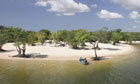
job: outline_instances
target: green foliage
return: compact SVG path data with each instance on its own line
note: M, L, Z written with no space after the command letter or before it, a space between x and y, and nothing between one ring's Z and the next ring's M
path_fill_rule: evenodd
M121 39L122 41L122 36L121 29L117 29L113 31L112 30L112 34L111 41L113 41L113 45L115 45L117 42L118 44Z
M50 39L48 43L51 44L52 44L52 41Z
M2 47L7 41L4 35L5 34L0 34L0 52L2 49Z
M88 42L89 34L85 31L87 30L81 29L79 30L73 30L68 33L67 42L67 43L75 49L79 47L77 46L84 46L84 44L87 40Z
M122 30L120 29L116 29L115 32L120 33L121 33Z
M7 28L3 26L0 26L0 52L2 50L2 46L6 43L8 39L7 40L7 35L8 34L4 33L4 30Z
M123 32L122 35L122 40L125 41L127 41L130 45L132 42L133 41L140 41L140 33L132 32Z
M99 31L97 31L97 35L99 42L106 43L110 42L110 34L112 33L109 32L107 27L105 27Z
M119 43L120 39L121 41L122 35L121 37L120 33L116 32L112 32L112 39L111 40L113 41L113 45L116 45L114 44Z
M56 33L56 37L58 41L61 41L66 42L67 34L68 36L68 31L64 30L60 30L62 31L57 31Z
M51 36L51 32L50 31L46 29L43 29L38 32L42 32L45 33L45 39L48 40L49 40Z
M26 45L29 44L30 44L30 39L28 39L28 34L29 36L28 32L27 32L23 30L18 29L21 30L17 32L13 35L17 35L17 37L15 39L15 44L13 45L15 45L18 52L18 56L22 56L25 57ZM17 28L16 30L18 30Z
M28 37L27 38L29 42L28 41L29 45L35 46L36 40L37 42L35 34L36 34L36 33L32 31L27 31Z
M4 32L4 33L8 34L5 36L7 36L8 42L14 42L19 39L20 32L23 30L21 28L17 28L9 27L5 29Z
M60 31L55 32L57 33L53 32L52 34L52 38L55 43L57 43L60 42L58 43L62 42L66 42L67 40L68 35L68 31L64 30L60 30Z
M31 44L31 45L35 43L35 32L27 31L25 31L20 28L17 28L9 27L5 29L4 29L3 33L5 34L3 34L7 41L9 42L13 42L16 44L14 44L18 52L18 56L25 56L26 46L27 44Z
M112 31L107 31L101 30L99 31L93 32L89 32L90 36L89 34L88 42L90 42L90 43L98 41L102 43L109 43L111 40L112 35Z
M46 37L45 35L47 35L43 32L37 32L35 35L37 39L37 41L41 43L43 45L45 43Z
M10 26L11 27L8 27L0 26L0 49L3 47L1 46L7 42L15 42L15 45L19 52L24 52L26 46L24 45L28 44L31 45L35 45L36 42L41 42L39 43L44 44L45 40L50 40L50 44L52 41L52 40L56 43L64 43L65 46L66 42L68 44L74 48L78 48L82 46L85 46L85 42L90 42L90 43L98 41L99 42L105 43L109 43L109 42L113 41L113 44L118 43L120 41L127 41L128 43L132 43L132 41L140 41L140 33L134 32L121 32L121 29L117 29L113 31L109 31L107 27L105 27L98 31L92 32L87 32L87 31L83 29L67 31L68 30L62 30L55 32L51 33L49 30L43 29L38 32L30 31L25 31L20 28L14 28Z
M56 33L54 31L51 35L52 40L56 43L57 43Z
M0 34L1 32L1 31L5 29L5 27L1 25L0 26Z

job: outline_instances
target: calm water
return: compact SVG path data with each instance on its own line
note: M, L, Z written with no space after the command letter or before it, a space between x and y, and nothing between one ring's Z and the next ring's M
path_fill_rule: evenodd
M86 65L81 65L79 62L75 61L47 61L43 60L41 61L37 61L33 60L33 61L9 60L0 60L0 84L140 84L140 50L137 51L137 52L127 56L118 56L112 59L108 59L100 61L90 61L90 65L84 66ZM140 47L140 45L135 47L137 48L138 50Z

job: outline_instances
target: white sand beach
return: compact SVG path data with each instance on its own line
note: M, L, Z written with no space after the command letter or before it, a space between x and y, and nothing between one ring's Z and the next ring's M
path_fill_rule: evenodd
M72 49L68 46L64 47L59 47L61 46L55 47L55 45L54 44L50 44L46 43L43 45L38 44L35 46L28 46L26 47L27 51L26 49L26 54L31 54L34 56L31 58L27 58L11 57L18 54L14 45L12 44L14 43L8 43L3 46L3 49L7 50L7 52L0 52L0 59L20 59L29 60L33 59L42 60L76 60L80 58L78 57L86 57L88 59L92 58L90 57L95 57L94 53L94 49L91 48L94 46L90 45L92 44L86 43L87 47L86 45L85 49ZM99 43L99 47L102 49L98 50L97 49L97 53L99 57L103 57L101 56L108 58L112 58L114 56L118 55L122 55L129 54L134 52L134 50L133 46L126 44L116 44L118 45L107 44Z

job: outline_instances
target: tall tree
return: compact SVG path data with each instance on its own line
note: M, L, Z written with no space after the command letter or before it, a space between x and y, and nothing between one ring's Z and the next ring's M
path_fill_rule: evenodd
M7 42L6 33L4 33L5 26L4 28L4 26L0 26L0 51L3 51L2 46Z
M136 32L123 32L122 35L122 40L128 42L126 43L132 44L132 41L139 41L140 39L140 34Z
M51 35L52 40L56 43L58 42L56 35L56 33L54 31Z
M21 31L16 33L15 35L17 35L17 36L15 40L15 44L14 44L18 53L18 55L16 56L25 57L26 45L27 43L28 45L28 40L27 36L28 36L27 32L26 32L22 30Z
M39 42L43 45L45 43L46 37L45 35L47 35L43 32L37 32L36 35L35 35L38 41Z
M35 38L34 35L31 35L32 33L28 31L28 32L21 29L22 28L17 28L9 27L5 29L4 32L5 34L6 32L6 37L8 38L8 42L14 42L14 44L18 53L17 57L18 56L23 57L27 56L25 54L26 50L26 46L27 44L31 44L35 42L32 42L35 40L31 40Z
M121 36L118 32L114 32L112 33L112 37L113 45L116 45L114 44L119 43L119 41L120 41L122 37Z
M45 39L48 40L49 40L51 36L51 32L50 31L46 29L43 29L38 32L43 32L45 35Z
M27 44L32 45L32 43L35 43L32 41L36 41L31 39L30 40L31 36L30 35L32 34L26 31L22 30L18 32L14 35L18 35L17 36L15 40L15 44L14 44L16 47L18 54L17 56L24 57L26 57L26 53L25 55L26 50L26 46ZM36 37L31 37L34 38Z
M6 33L8 40L8 42L15 42L15 38L16 40L19 36L19 33L23 30L20 28L14 28L10 26L8 27L3 31Z
M109 32L107 27L103 27L102 29L96 32L98 37L99 42L106 43L108 43L110 40L110 32Z
M67 42L71 47L72 45L72 48L77 49L79 45L80 46L84 46L83 45L88 39L89 34L85 31L87 30L81 29L79 30L73 30L68 33Z
M36 32L32 31L27 31L29 43L31 46L35 46L35 43L37 42L36 35L35 37Z

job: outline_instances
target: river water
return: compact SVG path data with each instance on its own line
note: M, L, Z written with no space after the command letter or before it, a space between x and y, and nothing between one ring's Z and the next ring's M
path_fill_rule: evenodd
M77 61L60 61L32 60L0 60L0 84L140 84L140 45L135 45L135 47L137 50L136 52L130 55L118 56L115 57L111 59L107 59L99 61L90 61L90 64L88 65L83 65L81 64Z

